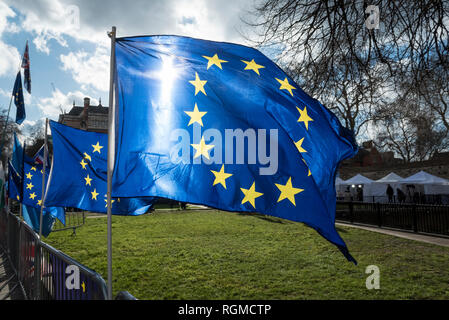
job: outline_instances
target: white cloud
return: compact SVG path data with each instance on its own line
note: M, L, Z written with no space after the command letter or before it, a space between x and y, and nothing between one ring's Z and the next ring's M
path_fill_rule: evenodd
M81 90L86 91L92 89L105 92L109 89L109 54L110 39L106 36L112 25L117 26L117 36L127 36L151 34L174 34L218 41L243 42L237 30L237 26L241 23L239 15L243 7L250 4L237 0L227 0L225 5L219 0L134 0L131 4L121 0L108 0L107 5L103 1L77 0L75 6L73 0L4 0L20 14L19 25L25 31L31 33L34 37L32 41L37 50L50 55L52 50L52 45L56 43L63 47L68 47L69 40L75 40L79 43L81 48L59 56L63 71L70 73L75 81L80 84ZM82 44L87 42L95 44L96 48L93 52L85 50Z
M45 117L52 118L57 120L60 113L69 112L74 100L77 105L82 104L83 100L86 95L80 91L70 92L66 94L62 93L59 89L53 90L52 97L40 98L37 103L37 106L41 111ZM98 105L98 100L91 98L91 105Z
M36 34L33 42L38 50L48 53L52 50L49 45L50 40L54 40L62 46L67 46L67 35L79 41L87 41L105 47L109 46L109 39L106 34L113 24L117 26L118 36L130 35L161 34L175 34L219 41L243 42L236 28L241 24L239 13L252 3L235 0L227 0L225 6L221 0L134 0L130 3L120 0L108 0L106 5L104 1L78 0L74 6L73 0L4 0L12 6L24 16L21 26L24 30Z
M106 92L109 88L109 68L110 58L108 50L102 47L97 47L97 48L93 55L90 54L85 51L71 52L66 55L60 55L60 60L62 63L62 70L70 72L72 75L73 79L81 85L83 90L88 90L88 85L97 90Z
M17 25L9 25L8 19L15 17L15 12L4 3L0 1L0 58L0 76L6 75L11 73L14 74L18 69L20 61L20 55L17 48L13 47L2 41L2 37L3 33L10 32L17 32L18 30Z

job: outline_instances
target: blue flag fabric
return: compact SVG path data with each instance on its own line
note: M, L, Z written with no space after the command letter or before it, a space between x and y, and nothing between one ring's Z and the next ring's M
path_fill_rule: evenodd
M66 126L50 120L50 126L52 134L54 154L50 182L46 194L45 205L71 207L94 212L107 213L107 207L106 197L107 191L107 134L83 131ZM138 215L146 213L155 202L155 197L146 197L142 198L112 198L112 215Z
M229 211L257 212L307 224L337 246L349 260L355 262L335 227L335 212L336 204L335 177L339 162L356 154L357 150L352 134L342 126L336 116L316 100L309 96L273 62L257 50L236 44L215 42L176 36L144 36L138 37L118 38L116 44L116 156L113 177L113 197L154 196L201 204Z
M13 199L18 201L22 201L21 200L20 192L19 192L21 184L21 178L14 168L9 160L8 165L8 198Z
M16 78L14 86L12 96L13 94L14 102L15 104L17 109L16 114L16 118L15 122L20 125L24 120L26 116L24 100L23 93L21 76L21 72L19 71Z
M40 210L42 203L42 185L43 165L39 164L29 163L25 161L24 163L23 198L21 202L25 205L29 206ZM43 212L45 217L47 213L56 218L65 226L65 211L63 207L48 206L46 202ZM45 184L48 184L49 168L47 168L45 178Z
M12 155L11 164L16 172L21 176L23 172L23 163L25 155L24 152L23 148L15 132L14 133L13 151Z
M40 209L32 206L24 205L22 207L22 214L25 221L36 233L40 233ZM47 211L45 210L43 211L42 228L42 234L44 237L48 237L52 230L55 221L55 217Z
M10 165L12 169L9 170L10 173L14 173L11 177L14 179L17 190L17 194L21 200L22 196L22 185L23 173L24 167L23 169L23 164L25 157L24 150L15 132L14 133L14 138L12 158L11 157ZM16 198L18 197L13 197Z

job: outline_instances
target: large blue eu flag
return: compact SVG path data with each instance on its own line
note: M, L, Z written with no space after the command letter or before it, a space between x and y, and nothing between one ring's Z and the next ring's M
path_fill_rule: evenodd
M340 123L336 116L316 100L307 95L297 84L272 61L255 49L235 44L214 42L176 36L144 36L117 39L115 81L117 107L116 116L116 153L112 191L114 197L155 196L169 198L184 202L203 204L228 211L257 212L307 224L337 246L348 259L355 262L335 227L336 194L335 189L336 172L340 161L354 155L357 149L352 136Z
M47 189L45 201L45 206L57 206L77 208L89 211L103 213L107 213L107 134L83 131L66 126L50 120L54 153L50 179ZM145 197L141 198L112 198L112 215L138 215L146 213L155 202L155 197Z
M33 213L38 211L40 216L40 209L43 203L42 190L43 164L37 164L24 161L24 174L22 187L23 189L22 194L24 198L20 201L25 205L38 210L37 211L31 209L28 211ZM65 225L65 211L63 207L50 206L44 203L43 217L47 220L46 216L50 215L60 220L63 225ZM47 185L50 170L47 166L45 173L45 185ZM38 226L35 227L39 230Z

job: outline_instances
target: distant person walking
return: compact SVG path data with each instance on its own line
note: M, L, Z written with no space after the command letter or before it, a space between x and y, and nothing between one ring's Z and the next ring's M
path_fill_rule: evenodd
M393 202L393 199L394 191L390 184L389 183L387 187L386 194L387 194L389 203Z
M406 195L405 194L401 189L397 188L397 195L399 203L404 203L406 198Z

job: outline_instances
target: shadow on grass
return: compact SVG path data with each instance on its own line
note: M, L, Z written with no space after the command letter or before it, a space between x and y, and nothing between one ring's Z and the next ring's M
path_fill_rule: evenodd
M279 219L279 218L269 216L258 213L248 212L239 212L238 215L241 216L249 216L253 217L270 222L274 223L285 224L291 223L291 222Z

